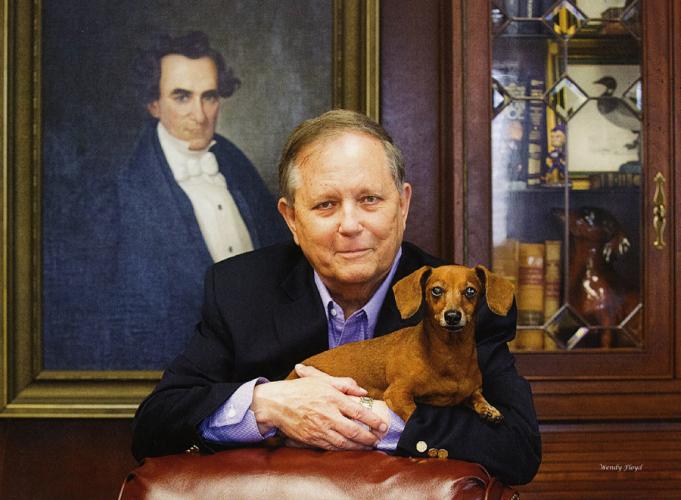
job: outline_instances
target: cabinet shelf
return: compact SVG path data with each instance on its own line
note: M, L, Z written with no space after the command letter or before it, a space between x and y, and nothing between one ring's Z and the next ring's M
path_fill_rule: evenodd
M639 194L641 190L640 186L613 187L605 188L589 188L591 189L574 188L568 185L568 193L575 193L596 194L600 196L610 194L626 193L627 194ZM511 188L506 190L508 193L534 195L561 195L565 193L565 187L563 186L550 187L546 186L541 186L539 187Z

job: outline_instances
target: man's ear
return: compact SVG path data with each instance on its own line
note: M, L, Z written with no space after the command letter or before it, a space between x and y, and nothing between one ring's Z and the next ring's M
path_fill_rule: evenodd
M422 280L427 272L429 276L432 269L430 266L424 266L402 279L393 286L393 291L395 298L397 307L400 313L401 319L406 319L414 315L420 308L422 301Z
M412 186L408 183L404 182L402 192L400 196L400 206L403 220L403 224L406 228L406 223L408 216L412 194Z
M147 105L147 109L151 116L155 118L160 119L160 113L159 104L158 100L155 100Z
M299 244L297 234L295 211L294 207L291 205L289 203L285 197L281 197L278 201L277 205L277 209L285 221L287 225L293 236L293 238L296 244Z

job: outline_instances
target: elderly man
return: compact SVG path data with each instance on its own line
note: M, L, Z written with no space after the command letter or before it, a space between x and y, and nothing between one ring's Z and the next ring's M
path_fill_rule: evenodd
M198 322L201 299L201 281L206 269L214 262L263 246L288 239L285 228L275 210L274 200L251 163L236 146L215 132L222 97L230 97L239 85L220 53L210 47L207 36L199 31L175 38L165 36L151 49L141 52L135 64L141 99L153 120L141 137L136 150L117 182L120 217L118 261L119 293L114 299L114 309L121 313L119 340L123 346L136 346L132 359L141 367L164 367L186 343L187 336L181 332Z
M337 110L302 123L292 134L284 150L279 167L281 198L277 206L297 243L266 248L217 263L207 272L202 320L185 352L174 361L155 390L140 406L135 422L133 453L138 457L178 452L193 447L208 449L259 441L277 431L298 443L333 450L375 448L423 457L429 448L447 449L449 456L480 463L508 483L526 483L535 475L540 459L540 441L529 386L516 372L506 344L515 334L515 307L507 317L494 316L483 303L478 317L477 347L487 397L505 416L504 424L492 427L467 408L419 405L406 424L379 400L369 409L358 401L366 392L350 379L331 377L310 367L295 366L301 378L281 381L296 364L311 355L344 343L382 335L406 326L396 308L392 284L424 265L438 265L442 262L402 240L412 191L405 179L402 156L382 127L359 113Z

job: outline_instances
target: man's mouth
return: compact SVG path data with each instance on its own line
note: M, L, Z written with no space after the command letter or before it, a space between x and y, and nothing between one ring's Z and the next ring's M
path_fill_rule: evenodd
M354 258L363 256L369 252L370 252L370 249L366 248L361 248L363 249L353 249L338 251L337 253L344 257L349 258Z

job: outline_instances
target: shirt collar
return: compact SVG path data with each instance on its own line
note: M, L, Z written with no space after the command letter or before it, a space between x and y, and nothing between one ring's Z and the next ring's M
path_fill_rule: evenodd
M189 141L182 141L171 134L159 121L157 125L157 132L160 144L167 161L174 175L177 177L180 172L185 169L185 165L190 158L198 159L206 153L217 142L213 139L210 144L205 148L200 150L189 150Z
M368 332L372 338L381 308L396 272L402 254L402 250L400 246L387 276L376 291L365 305L353 314L358 314L361 310L366 314L368 323ZM329 305L337 306L315 269L314 274L314 281L323 304L327 320L329 315Z

